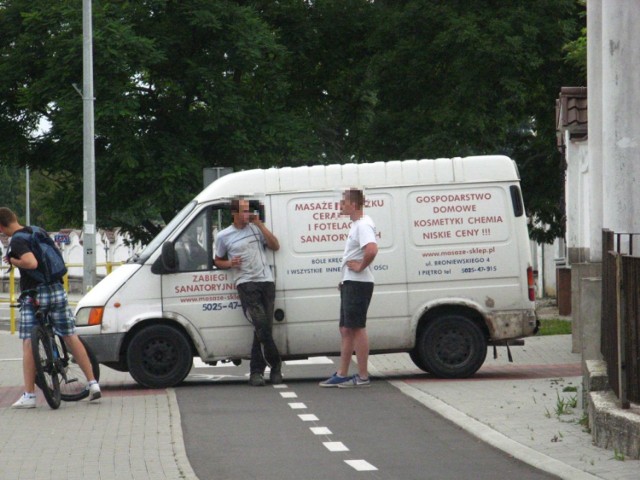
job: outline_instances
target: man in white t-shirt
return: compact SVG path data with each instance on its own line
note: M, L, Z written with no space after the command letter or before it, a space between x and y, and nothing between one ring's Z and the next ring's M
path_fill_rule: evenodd
M340 285L341 303L340 318L341 348L340 367L330 378L320 383L320 387L365 387L370 385L368 369L369 343L366 328L366 317L374 286L374 278L370 267L378 252L375 224L370 217L364 214L364 195L362 190L352 188L343 192L341 203L341 214L350 216L352 223L342 259L342 281ZM354 350L356 355L358 373L352 376L348 375L350 361Z
M232 273L245 316L254 326L254 337L251 355L249 384L253 386L265 386L264 375L267 363L270 367L270 380L272 384L282 384L281 359L272 335L275 295L275 287L273 275L266 256L266 247L276 252L279 248L278 240L257 215L249 211L249 201L242 199L232 199L231 210L234 222L217 235L215 249L215 265L222 269L232 269Z

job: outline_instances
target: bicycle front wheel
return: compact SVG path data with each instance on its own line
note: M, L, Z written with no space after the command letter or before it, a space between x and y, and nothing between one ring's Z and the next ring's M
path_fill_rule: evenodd
M76 360L60 337L56 335L56 340L59 346L58 348L62 357L66 372L64 376L60 379L61 399L65 401L78 401L86 398L89 394L88 382L85 375ZM99 382L100 371L100 367L95 355L84 341L79 337L84 347L90 362L95 379Z
M47 330L43 327L38 325L33 328L31 338L32 349L36 370L37 385L41 388L47 402L52 409L56 409L60 406L61 398L60 383L58 369L54 356L51 339Z

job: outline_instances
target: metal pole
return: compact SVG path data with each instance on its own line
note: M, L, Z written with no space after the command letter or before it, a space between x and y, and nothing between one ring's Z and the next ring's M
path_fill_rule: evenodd
M28 165L27 164L25 173L26 177L26 203L25 207L26 215L26 224L27 226L31 225L30 216L30 170Z
M94 133L93 65L92 48L92 5L91 0L83 0L83 137L83 293L87 293L96 283L96 254L95 250L96 242L95 170Z

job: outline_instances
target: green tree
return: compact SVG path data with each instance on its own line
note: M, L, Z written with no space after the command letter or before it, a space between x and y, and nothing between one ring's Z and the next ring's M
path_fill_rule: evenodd
M520 165L526 204L533 219L551 225L549 231L533 230L535 238L549 241L562 233L563 160L555 148L554 103L561 86L581 83L580 70L563 58L563 46L579 38L583 6L574 0L501 1L423 0L279 0L157 0L109 2L93 1L97 193L98 224L102 227L122 226L146 240L201 188L202 167L231 166L237 169L274 166L500 153L510 154ZM4 0L0 5L0 162L40 171L54 187L49 189L42 207L47 218L61 226L81 224L82 166L82 100L71 85L82 83L81 6L74 0ZM50 130L33 135L43 118L51 124Z
M121 225L143 238L150 236L202 187L202 168L212 166L256 167L278 165L292 157L306 157L310 138L296 113L286 110L287 78L282 69L287 52L279 45L272 29L247 2L193 0L173 1L152 0L147 2L93 2L97 205L99 226ZM82 139L82 101L71 85L82 83L82 41L80 5L74 1L13 0L0 7L0 55L7 59L0 68L1 102L8 107L0 116L4 136L2 158L56 173L57 188L51 191L48 215L60 222L81 223ZM51 123L51 129L35 139L29 136L43 117Z
M575 0L552 0L501 2L488 0L475 2L414 0L401 2L376 2L387 20L372 36L371 81L378 100L373 123L367 133L362 152L368 159L399 158L428 158L501 153L510 154L520 166L526 205L534 220L551 224L551 230L533 229L533 237L549 242L562 234L562 159L555 147L554 101L562 86L579 81L579 75L564 62L561 48L579 32L577 9Z

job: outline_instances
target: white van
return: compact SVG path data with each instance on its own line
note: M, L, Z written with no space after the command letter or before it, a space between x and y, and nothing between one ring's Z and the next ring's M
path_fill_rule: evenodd
M515 162L504 156L479 156L464 158L398 161L242 171L219 178L187 205L140 254L110 274L81 299L76 311L79 332L102 364L131 374L138 383L148 387L168 387L179 383L189 374L195 355L210 364L228 359L237 363L249 357L254 331L244 316L230 273L213 266L215 234L230 223L229 203L233 197L246 197L281 243L279 252L267 252L275 275L276 289L274 337L284 360L339 354L340 342L338 326L340 261L351 220L339 214L338 202L343 188L363 187L366 197L365 212L376 222L379 251L373 266L376 283L367 323L371 353L408 352L418 367L440 377L467 377L475 373L485 361L488 345L504 345L537 332L533 276L525 214Z

